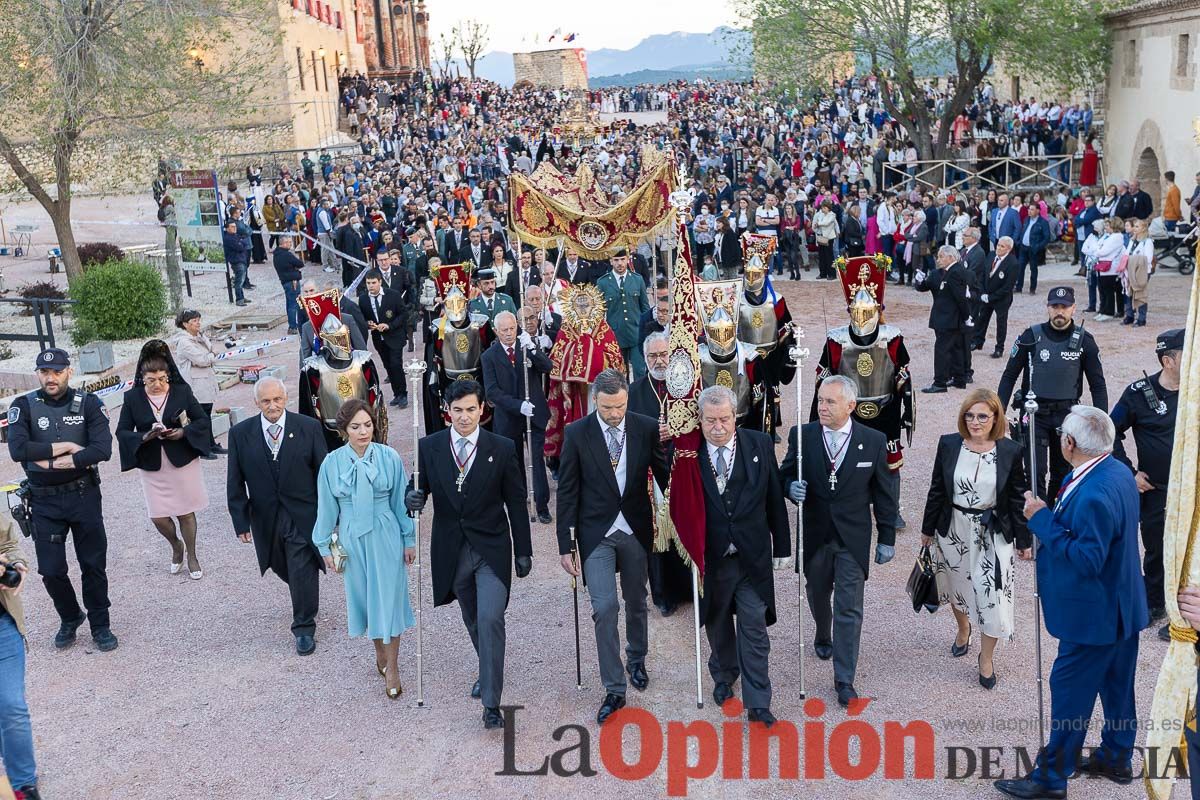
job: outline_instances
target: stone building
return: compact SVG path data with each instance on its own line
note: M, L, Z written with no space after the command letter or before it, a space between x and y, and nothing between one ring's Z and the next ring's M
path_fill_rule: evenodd
M372 76L408 78L420 70L428 74L430 59L428 32L429 17L423 0L351 0L360 21L360 38L364 46L367 70Z
M588 86L586 52L583 48L562 48L513 54L514 72L514 85L529 85L539 88L575 90L586 90Z
M1112 36L1112 57L1105 95L1104 155L1109 182L1136 177L1155 201L1155 214L1161 212L1162 172L1173 170L1185 200L1191 193L1196 172L1200 169L1200 151L1193 130L1193 121L1200 116L1200 95L1197 91L1197 45L1200 40L1200 0L1142 0L1108 15L1107 20Z

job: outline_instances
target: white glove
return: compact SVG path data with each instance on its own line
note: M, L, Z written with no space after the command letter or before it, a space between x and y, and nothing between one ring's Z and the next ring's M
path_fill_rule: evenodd
M972 319L968 317L964 324L965 324L965 326L969 328L974 327L974 323Z
M521 414L527 417L532 417L534 413L534 408L533 404L529 401L523 401L520 410Z
M534 348L533 340L527 332L522 332L519 337L519 341L524 349L529 350Z
M988 303L989 301L989 295L985 293L986 294L981 294L980 298L983 303Z
M917 271L914 275L914 282L918 283L922 283L925 281L926 275L924 271Z
M772 561L774 570L784 570L790 568L793 563L793 558L790 556L780 558L773 558Z
M553 342L547 334L541 334L539 337L538 343L541 348L546 350L550 350L553 346Z

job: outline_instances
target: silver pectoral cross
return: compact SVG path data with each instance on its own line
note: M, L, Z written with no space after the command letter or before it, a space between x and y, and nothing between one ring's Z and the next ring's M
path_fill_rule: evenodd
M837 484L837 476L835 471L831 471L829 478L829 483L830 491L835 491Z
M727 479L723 477L718 476L716 479L716 483L718 487L719 493L723 494L726 488L727 483Z
M461 493L463 485L465 481L465 471L460 470L460 472L456 480L456 491Z

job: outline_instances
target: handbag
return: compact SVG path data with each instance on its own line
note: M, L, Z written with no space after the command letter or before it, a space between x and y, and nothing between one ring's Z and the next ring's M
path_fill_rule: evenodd
M906 590L911 599L914 612L919 613L922 607L926 608L932 614L939 608L939 602L931 554L929 547L922 546L906 584Z
M344 548L341 544L337 532L333 532L330 544L330 554L333 564L333 571L339 574L344 573L348 556Z
M1125 273L1127 269L1129 258L1129 253L1122 253L1114 263L1113 261L1113 270L1119 274Z
M1112 269L1113 263L1111 260L1102 260L1095 263L1094 270L1098 273L1107 273Z

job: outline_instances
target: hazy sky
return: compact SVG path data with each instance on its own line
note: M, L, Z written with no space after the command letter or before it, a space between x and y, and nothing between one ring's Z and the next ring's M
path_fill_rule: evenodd
M435 42L439 33L450 29L460 19L476 18L489 26L490 40L487 50L517 51L552 47L558 45L559 37L552 44L546 40L556 28L561 28L564 36L573 32L579 35L573 44L592 50L607 48L628 49L651 34L677 32L707 32L722 24L732 24L734 16L729 0L604 0L588 2L572 2L564 0L459 0L450 3L426 0L426 6L431 16L431 42ZM535 35L539 36L535 47Z

